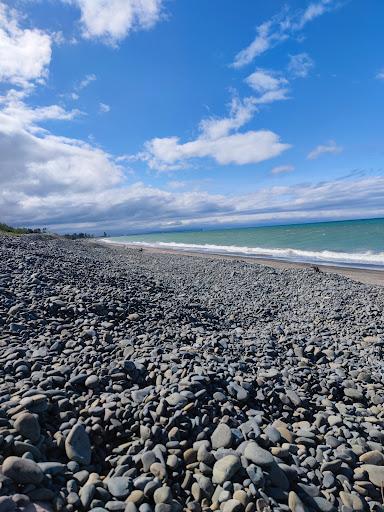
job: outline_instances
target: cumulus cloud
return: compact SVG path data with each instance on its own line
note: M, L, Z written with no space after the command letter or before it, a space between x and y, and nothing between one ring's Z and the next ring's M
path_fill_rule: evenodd
M64 0L80 7L83 35L87 38L93 38L100 39L110 44L115 45L126 37L134 30L140 30L152 28L161 19L162 13L162 6L163 0Z
M51 36L41 30L22 28L20 25L20 21L16 12L0 2L0 81L10 83L16 85L25 87L32 82L38 80L42 80L46 77L48 68L51 58Z
M1 154L0 169L0 189L3 197L10 193L21 191L25 194L30 195L46 196L54 192L64 194L68 191L72 192L81 191L100 190L107 186L113 186L122 180L121 168L113 161L112 157L101 150L81 141L53 135L41 127L38 123L47 120L71 120L79 111L68 111L57 105L35 108L28 107L22 100L22 94L16 91L11 91L5 96L0 98L0 150Z
M310 71L314 66L314 62L311 58L307 53L299 53L301 54L291 55L288 66L288 70L294 78L304 78L308 75Z
M233 134L214 139L201 138L185 143L180 143L179 137L156 138L146 143L146 151L145 158L152 169L167 170L177 169L190 159L208 157L213 158L219 165L234 164L241 165L260 162L277 156L290 147L289 143L284 145L273 131L259 130Z
M268 91L259 98L251 97L241 100L236 97L232 100L228 117L220 118L212 117L201 121L199 125L200 135L195 139L184 143L176 136L161 138L153 138L145 143L144 151L136 157L147 162L151 169L163 171L178 170L186 167L190 160L198 158L213 158L219 165L236 164L241 165L260 162L277 156L291 146L281 142L279 136L270 130L253 130L241 133L236 133L239 129L251 120L259 105L276 100L275 91Z
M272 168L271 173L275 175L292 172L295 169L293 165L280 165L282 166L277 166Z
M304 10L298 10L292 14L286 9L274 17L258 26L256 30L256 37L248 46L237 54L232 65L236 68L240 68L250 63L257 57L278 44L288 39L298 32L303 29L306 24L333 8L335 4L335 0L321 0L311 4Z
M338 154L342 152L343 148L342 147L337 145L335 141L329 141L328 143L323 145L319 145L312 150L307 156L308 159L313 160L317 159L319 157L323 154Z

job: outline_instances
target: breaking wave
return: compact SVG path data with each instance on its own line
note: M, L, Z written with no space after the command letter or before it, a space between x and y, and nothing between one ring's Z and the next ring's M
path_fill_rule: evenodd
M110 239L102 239L103 242L125 245L174 250L184 252L192 252L227 255L271 259L287 261L339 266L347 266L359 268L373 268L384 270L384 252L368 252L352 253L331 251L327 250L315 251L287 248L275 248L247 247L230 245L196 244L189 244L174 242L153 242L131 241L121 241Z

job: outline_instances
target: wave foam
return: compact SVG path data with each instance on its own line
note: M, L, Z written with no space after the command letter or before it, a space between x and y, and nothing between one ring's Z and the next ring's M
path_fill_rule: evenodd
M249 247L206 244L189 244L174 242L165 242L121 241L110 239L104 239L101 241L124 245L145 247L175 250L185 252L193 252L242 256L259 258L274 259L286 261L322 264L324 265L347 266L362 268L366 267L384 269L384 252L374 253L369 251L360 253L352 253L331 251L327 250L319 251L313 251L288 248L277 248L273 249L257 247Z

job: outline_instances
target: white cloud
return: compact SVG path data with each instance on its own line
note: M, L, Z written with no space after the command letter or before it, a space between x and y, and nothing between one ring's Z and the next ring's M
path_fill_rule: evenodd
M24 29L20 27L18 16L16 12L0 2L0 82L5 82L25 87L32 81L45 79L51 58L51 37L46 33L37 29Z
M99 109L100 113L106 113L110 112L111 108L108 104L103 103L99 103Z
M377 73L376 78L380 80L384 80L384 69L383 69Z
M156 138L146 143L146 150L145 159L151 168L161 170L169 170L182 168L188 160L195 158L203 158L208 157L212 158L220 165L236 164L241 165L260 162L277 156L290 147L290 145L281 143L279 138L273 131L259 130L233 134L214 139L201 138L185 143L180 143L179 137Z
M329 141L328 143L323 145L319 145L310 152L307 156L308 159L312 160L316 159L323 154L337 154L342 152L343 148L342 147L337 145L335 141Z
M259 93L263 93L268 91L277 90L287 85L288 81L284 78L279 76L272 72L260 68L246 78L247 84Z
M279 101L288 99L288 80L272 71L259 68L245 79L246 83L259 94L259 96L250 98L248 100L253 106L254 110L256 110L258 105L263 105Z
M276 221L288 222L304 220L359 218L377 215L384 215L384 178L379 176L360 179L336 180L314 184L297 184L290 186L279 186L264 188L245 195L235 195L209 194L205 192L170 192L138 182L128 186L115 185L102 188L83 190L68 187L65 193L57 189L43 193L38 190L27 189L18 183L8 184L6 188L0 188L0 215L3 220L17 225L40 226L46 225L52 229L63 231L73 230L125 232L129 230L154 229L165 229L172 226L189 227L237 225Z
M322 0L310 4L306 9L297 11L290 15L286 8L279 14L258 26L256 30L257 34L255 38L250 45L237 54L233 63L233 67L239 68L251 63L257 57L278 44L290 38L297 32L303 29L306 24L319 16L332 9L335 2L334 0Z
M0 107L2 108L1 112L4 114L16 124L21 127L28 126L28 129L32 132L40 132L45 131L35 123L50 120L71 120L83 114L82 112L76 109L69 111L65 110L61 105L51 105L43 107L30 107L23 101L28 94L27 90L18 91L14 89L10 89L4 96L0 96Z
M269 91L257 98L251 97L241 100L236 97L232 99L229 117L219 118L212 117L201 121L199 125L200 135L192 141L181 143L179 137L154 138L145 143L144 151L136 158L146 161L151 169L166 171L182 169L188 166L190 160L198 158L213 158L219 165L235 164L242 165L260 162L275 157L292 146L280 142L279 136L270 130L249 131L242 133L234 133L251 120L259 105L285 98L285 92L278 91Z
M110 44L114 45L129 35L129 33L135 30L148 29L152 27L160 20L162 13L162 6L163 0L68 0L72 3L77 5L81 11L81 21L83 28L83 33L86 38L95 38L100 39Z
M0 98L0 189L5 197L11 190L16 194L20 191L27 195L45 196L54 193L62 194L94 190L101 190L105 187L109 187L121 182L122 176L121 169L113 160L111 156L101 150L81 141L52 135L37 123L48 120L71 120L79 111L66 112L62 107L57 105L35 108L28 107L22 100L23 94L16 91L10 91L7 95Z
M76 88L77 91L79 91L87 87L93 82L97 80L97 78L95 74L88 74L82 79Z
M310 56L306 53L299 53L301 54L291 55L290 60L288 66L288 70L294 78L298 77L303 78L307 76L312 68L314 67L314 63Z
M230 115L225 118L220 118L212 117L201 121L199 127L203 138L214 139L228 135L232 131L240 128L251 120L256 110L256 106L253 97L246 98L242 100L235 96L230 103Z
M80 97L80 92L84 89L88 87L91 83L97 80L97 78L95 74L88 74L74 86L73 91L68 95L67 96L71 99L75 101L77 101Z
M282 166L277 166L273 168L272 167L271 173L275 175L292 172L295 168L294 166L290 165L280 165Z

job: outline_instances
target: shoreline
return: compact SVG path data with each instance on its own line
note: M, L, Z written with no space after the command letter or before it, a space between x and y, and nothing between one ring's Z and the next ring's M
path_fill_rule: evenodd
M213 253L204 253L196 251L185 251L167 248L149 247L148 246L142 247L137 245L125 243L111 242L99 239L95 242L108 246L140 250L147 253L162 254L172 254L180 256L205 258L212 259L220 259L238 261L265 266L277 269L310 269L317 266L323 274L336 274L364 284L380 286L384 287L384 270L366 269L354 267L330 265L318 263L312 263L288 261L284 260L264 258L253 256L247 256Z

